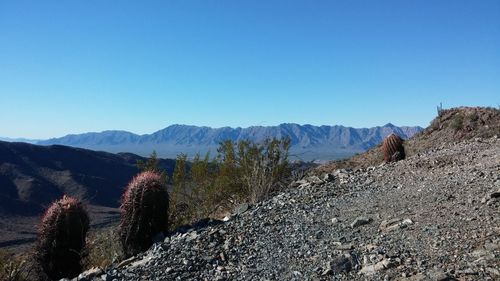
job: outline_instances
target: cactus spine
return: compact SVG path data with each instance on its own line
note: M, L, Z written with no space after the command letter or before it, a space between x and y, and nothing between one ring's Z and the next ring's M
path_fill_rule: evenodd
M89 228L89 217L81 202L77 199L65 195L63 198L54 202L46 211L42 218L39 228L38 239L36 247L36 256L39 264L44 273L51 279L71 278L77 275L81 272L81 266L80 261L85 244L86 235Z
M393 133L392 133L384 139L382 147L383 155L384 153L384 160L386 163L391 162L402 160L405 158L405 152L403 144L403 139L397 135Z
M121 213L121 220L119 228L119 234L123 250L126 256L132 256L148 249L153 243L154 236L159 233L166 233L168 229L168 210L169 200L165 181L159 173L152 171L145 171L136 176L129 184L122 198Z

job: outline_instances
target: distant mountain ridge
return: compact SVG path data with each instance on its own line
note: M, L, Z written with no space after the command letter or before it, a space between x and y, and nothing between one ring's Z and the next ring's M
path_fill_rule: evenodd
M390 123L383 126L368 128L355 128L340 126L318 126L287 123L276 126L254 126L246 128L233 128L229 127L215 128L186 125L172 125L151 134L139 135L125 131L105 131L97 133L74 134L37 142L40 145L51 145L56 144L112 152L129 152L145 156L149 155L154 149L160 157L173 158L182 153L186 153L192 156L196 153L204 154L209 151L214 154L219 143L227 139L235 141L244 140L249 140L257 142L261 141L268 137L290 137L292 144L290 151L293 157L305 160L327 160L343 158L364 151L377 145L390 133L395 133L406 139L424 129L417 126L405 126L399 127Z
M26 143L35 144L41 140L34 139L18 138L16 138L0 137L0 141L11 142L22 142Z

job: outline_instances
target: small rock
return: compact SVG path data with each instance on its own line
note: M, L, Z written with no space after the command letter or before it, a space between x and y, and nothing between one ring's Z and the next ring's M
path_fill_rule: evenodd
M244 204L240 204L235 210L235 213L236 215L240 215L247 211L249 208L249 204L247 203L242 203Z
M498 191L491 192L489 195L490 198L493 199L500 198L500 190L496 190Z
M488 267L486 269L487 273L488 272L492 275L496 276L500 276L500 270L496 268Z
M366 266L362 268L359 272L359 274L363 274L367 276L370 276L378 272L395 266L397 264L391 259L383 259L383 260L375 264Z
M370 218L366 218L368 217L359 216L361 217L357 217L351 224L351 228L353 228L370 223L373 220Z
M309 184L308 181L304 180L306 179L303 179L295 181L290 184L291 187L296 187L303 186Z
M405 220L399 219L393 219L389 220L385 220L380 224L379 229L384 232L389 232L403 228L407 227L408 225L412 225L413 223L414 222L410 219L403 219Z
M197 238L198 238L198 234L194 231L192 232L187 236L186 241L187 242L194 240Z
M409 277L405 277L401 279L397 279L397 281L429 281L429 280L424 274L420 273L417 274Z
M330 262L329 262L328 266L332 271L334 273L348 272L352 270L352 265L351 261L348 257L344 256L339 256L335 258Z
M136 257L133 257L129 258L120 262L117 266L118 268L126 266L130 264L131 263L136 260Z
M484 245L484 249L491 252L493 251L500 250L500 243L489 242L485 242Z
M369 276L373 275L374 274L381 269L380 267L376 267L375 265L367 265L369 266L365 266L357 273L359 274L363 274ZM382 268L383 269L383 266Z
M340 244L340 243L334 247L338 250L342 250L346 251L351 250L354 248L352 244L351 243L345 244Z
M103 271L101 268L95 267L93 268L92 268L79 274L77 279L79 280L86 279L91 279L103 273Z
M329 173L325 173L324 175L323 173L322 180L325 182L331 182L335 180L335 176L334 175Z
M333 270L330 268L326 268L322 273L321 275L324 276L333 274Z
M456 271L457 274L460 275L477 275L478 273L478 272L473 270L473 269L468 268L468 269Z
M322 181L318 176L311 176L307 178L307 182L315 185L319 185L324 183L323 179Z
M426 274L430 280L437 281L443 281L452 280L443 270L439 269L435 269L435 270L430 271Z
M226 270L224 266L217 266L217 271L225 271Z

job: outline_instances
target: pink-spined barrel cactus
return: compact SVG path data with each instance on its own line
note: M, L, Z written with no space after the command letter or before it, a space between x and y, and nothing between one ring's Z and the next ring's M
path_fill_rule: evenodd
M392 133L384 139L382 147L382 149L384 156L384 160L386 163L391 162L402 160L405 158L405 152L403 144L403 139L397 135L393 133Z
M42 271L51 279L71 278L76 276L83 270L80 263L86 240L86 235L89 228L89 217L83 205L78 199L68 196L64 196L63 198L52 203L43 216L39 228L36 249L36 257Z
M145 171L136 176L129 184L122 198L121 213L121 221L119 227L119 234L123 250L126 256L132 256L148 249L153 243L153 238L160 233L166 234L168 230L168 215L169 199L166 184L161 174L153 171Z

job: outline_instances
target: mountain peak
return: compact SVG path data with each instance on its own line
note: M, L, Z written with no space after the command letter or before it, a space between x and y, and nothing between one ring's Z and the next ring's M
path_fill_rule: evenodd
M149 155L152 151L156 151L160 157L174 158L181 153L192 155L197 153L204 154L211 151L215 152L220 142L227 140L237 141L244 140L259 142L267 138L278 138L287 137L291 139L291 145L290 154L301 160L330 160L347 157L353 154L362 152L380 143L389 132L396 132L405 140L423 129L419 127L398 127L390 123L382 127L363 129L339 126L327 126L301 125L293 123L284 123L277 126L254 126L246 128L233 128L229 127L215 128L175 124L151 134L139 135L121 131L110 131L98 133L74 135L38 142L44 145L58 144L111 152L132 152L144 156Z

